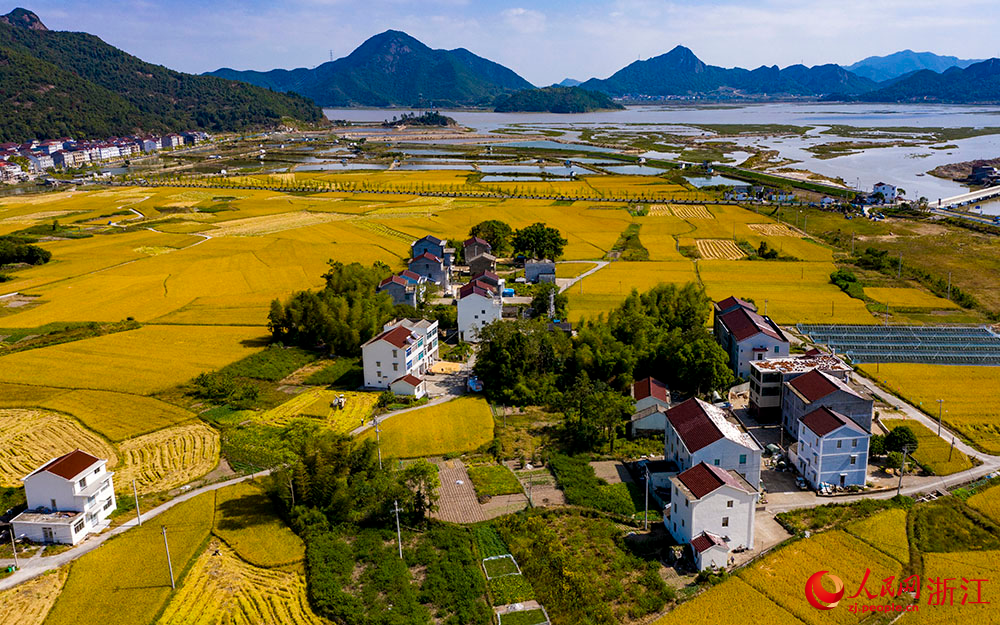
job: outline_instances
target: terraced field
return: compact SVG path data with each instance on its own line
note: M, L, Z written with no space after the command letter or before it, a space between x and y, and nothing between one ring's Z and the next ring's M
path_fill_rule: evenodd
M39 577L8 590L0 591L0 625L41 625L49 611L59 595L67 576L68 570L64 567L54 572Z
M206 474L218 465L220 453L218 432L200 422L196 422L167 428L122 442L120 448L123 458L123 464L116 478L121 488L125 488L134 478L139 492L143 493L163 491L185 484Z
M156 621L157 625L253 625L264 623L279 625L327 625L328 621L314 614L308 604L305 582L301 574L294 571L257 568L243 562L226 546L214 540L197 559L182 585L167 605L161 617Z
M738 260L746 256L734 241L727 239L696 239L696 245L699 253L705 259Z
M86 430L70 418L48 411L22 409L0 409L0 486L20 486L20 479L27 475L49 460L74 450L81 449L99 458L108 459L108 469L114 467L119 459L111 445L101 438Z

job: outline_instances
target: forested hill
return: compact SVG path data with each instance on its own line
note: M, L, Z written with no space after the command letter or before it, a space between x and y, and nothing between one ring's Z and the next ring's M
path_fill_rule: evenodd
M160 132L200 129L217 132L276 125L284 117L313 123L322 119L322 111L306 98L293 94L280 94L258 87L214 77L189 75L145 62L116 48L89 34L48 30L34 13L20 8L0 18L0 140L9 141L67 136L101 137L145 131Z
M499 97L495 105L495 110L499 112L540 112L563 113L581 113L602 110L620 109L625 108L604 94L585 90L578 87L561 87L554 86L538 89L524 90L516 92L510 95Z
M257 71L241 71L225 68L214 71L211 75L242 81L284 92L294 92L307 96L322 106L416 106L421 107L490 106L498 95L522 89L531 89L532 85L508 68L463 49L447 50L432 49L404 32L389 30L369 38L348 56L308 69Z
M929 70L919 70L897 80L888 86L853 98L844 98L856 101L877 102L934 102L956 104L977 104L1000 103L1000 59L993 58L969 66L965 68L953 67L939 73Z

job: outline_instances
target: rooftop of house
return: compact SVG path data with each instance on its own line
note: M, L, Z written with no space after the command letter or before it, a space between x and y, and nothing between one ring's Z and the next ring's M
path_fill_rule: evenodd
M403 381L411 386L417 386L422 383L421 379L411 374L407 374L393 381L393 385L397 382Z
M491 245L485 240L479 237L473 236L463 242L463 247L467 247L475 244L482 245L486 246L491 248Z
M758 369L764 372L779 372L784 374L797 373L804 373L816 369L827 371L848 371L852 369L838 357L830 354L817 353L813 355L805 354L793 357L755 361L750 362L751 368Z
M637 401L650 397L669 403L670 399L670 394L669 389L666 384L652 377L648 377L634 383L632 391L633 398Z
M52 511L45 509L38 510L27 510L21 513L13 520L19 523L33 523L51 525L71 525L84 513L73 511Z
M466 285L460 290L459 297L459 301L463 300L474 295L490 299L494 298L492 292L476 284L469 284L471 285Z
M477 290L483 291L492 296L496 289L496 286L480 279L476 279L460 287L458 293L460 299L468 295Z
M402 325L398 325L385 331L379 335L371 339L363 345L366 346L381 341L385 341L398 348L402 348L414 340L413 334L411 330Z
M700 499L724 486L728 486L752 494L757 492L744 478L734 471L728 470L702 462L670 479L688 499Z
M777 340L788 342L780 328L769 319L758 314L752 310L741 306L721 316L720 321L737 341L742 341L762 333Z
M499 285L500 277L496 273L489 271L482 271L470 277L470 283L479 280L495 286Z
M426 241L432 244L440 246L446 242L432 235L425 235L425 236L413 242L411 246L417 243Z
M429 320L421 318L404 318L402 319L394 319L383 326L384 330L396 326L402 326L419 332L423 334L432 329L438 327L438 320Z
M408 264L411 264L417 261L422 260L428 260L439 264L442 263L442 259L428 252L425 252L411 259Z
M724 539L709 532L705 531L692 539L691 544L692 548L699 554L713 547L722 547L728 550L728 546Z
M722 409L696 398L691 398L667 410L667 419L691 454L723 438L728 439L750 449L759 450L760 446L753 437L736 422L727 418L726 412Z
M867 433L865 429L850 418L826 407L822 407L807 414L800 419L803 424L811 431L818 436L822 437L844 426L848 426L861 432Z
M400 276L396 275L389 276L379 283L378 288L381 289L391 284L396 284L405 287L410 285L410 282Z
M472 259L467 259L467 263L471 263L478 260L484 260L489 262L493 262L497 260L497 257L487 252L485 252L470 258Z
M853 387L845 382L818 369L815 369L793 379L786 383L799 395L808 402L815 402L839 390L855 396L862 400L866 397L859 388Z
M664 413L667 411L662 405L654 404L642 409L631 415L630 420L632 423L655 413L660 412Z
M399 277L413 281L419 282L425 280L425 278L407 269L400 272Z
M43 471L56 475L67 480L71 480L97 463L102 462L102 460L78 449L53 459L24 478L25 479Z
M757 310L755 305L734 296L731 296L713 304L716 311L728 311L735 308L740 307L746 308L753 311Z

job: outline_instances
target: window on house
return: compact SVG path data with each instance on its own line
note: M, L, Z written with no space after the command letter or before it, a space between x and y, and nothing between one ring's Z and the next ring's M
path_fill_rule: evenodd
M685 501L685 507L689 507L689 502L686 498Z
M376 367L380 367L381 365L380 361L376 361L375 363Z
M857 456L852 455L850 458L850 464L852 465L856 465L857 461Z
M100 473L100 467L96 467L93 473L94 475L95 473L95 475Z
M852 442L852 447L857 447L858 445L858 439L853 439Z
M727 503L727 508L733 508L734 506L734 501L732 500L728 500Z
M838 439L836 447L839 449L842 448L842 441Z
M775 346L774 349L774 351L775 353L779 353L779 346Z
M83 519L82 519L75 524L74 523L73 529L74 533L80 533L84 528L85 523Z
M383 376L381 372L382 371L377 371L376 374L378 378L382 378Z
M112 504L112 499L108 498L105 502L102 509L106 510L110 508Z
M685 522L683 518L681 521L681 526L683 527L685 526Z
M86 487L87 481L86 483L86 478L83 478L79 480L78 485L81 489Z
M50 508L53 510L57 510L58 509L56 499L52 499L50 500L51 504Z
M722 520L722 527L728 527L729 525L729 517L723 517Z
M720 466L720 459L714 459L714 460L713 464L716 466Z
M747 458L746 454L741 454L739 457L739 464L746 464L747 460Z
M392 357L395 358L398 356L398 350L394 349L392 351Z
M393 363L393 369L394 371L398 371L398 363Z

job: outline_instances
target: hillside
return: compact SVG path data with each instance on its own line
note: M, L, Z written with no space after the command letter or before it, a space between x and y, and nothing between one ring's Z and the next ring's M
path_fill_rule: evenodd
M226 131L277 124L284 117L313 122L322 119L322 112L313 104L300 96L279 94L260 88L212 77L193 76L144 62L86 33L49 31L35 14L18 8L0 19L0 141L66 136L98 137L146 131L159 132L195 129Z
M963 68L953 67L939 73L928 70L920 70L898 80L889 86L849 99L853 101L884 102L932 102L961 104L1000 103L1000 59L993 58Z
M404 32L389 30L368 39L347 56L311 69L256 71L239 71L227 68L217 70L210 75L249 83L282 92L293 92L308 97L323 106L410 106L433 107L464 106L489 106L498 95L529 88L533 86L508 68L478 56L462 48L451 50L434 50Z
M763 66L752 71L741 68L728 69L705 64L687 48L678 45L668 53L642 61L635 61L606 79L591 79L582 83L581 87L615 96L688 96L711 97L739 94L758 96L812 96L828 94L853 94L866 92L874 88L875 83L831 64L812 67L796 65L781 69L776 66Z
M624 107L613 101L608 95L582 89L578 87L558 87L554 86L538 89L522 90L506 96L499 97L495 105L495 111L500 112L539 112L562 113L582 113L600 110L623 109Z
M876 82L881 82L899 77L920 70L929 70L940 73L952 67L965 68L972 64L981 62L981 59L960 59L956 57L939 55L929 52L916 52L908 49L885 56L872 56L845 67L848 71Z

